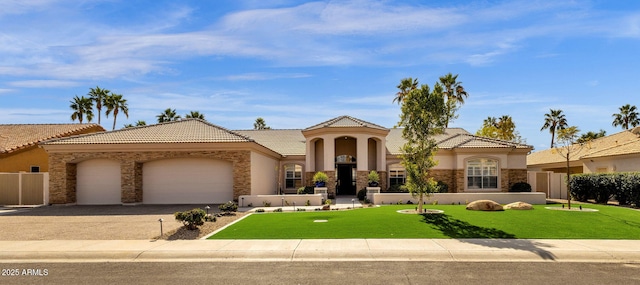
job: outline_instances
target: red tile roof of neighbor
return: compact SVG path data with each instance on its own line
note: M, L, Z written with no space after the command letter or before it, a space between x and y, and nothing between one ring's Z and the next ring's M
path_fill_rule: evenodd
M4 154L9 153L32 146L36 145L40 142L51 139L72 136L88 129L99 127L100 132L105 130L97 124L75 124L0 124L0 154Z

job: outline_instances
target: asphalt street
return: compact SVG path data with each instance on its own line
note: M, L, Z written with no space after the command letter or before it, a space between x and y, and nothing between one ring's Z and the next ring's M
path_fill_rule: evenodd
M234 284L564 284L640 284L640 264L578 263L516 262L380 262L359 261L355 262L184 262L138 262L78 263L30 263L0 264L4 270L14 268L20 273L13 276L0 276L0 284L223 284L227 285ZM30 268L32 276L26 273Z

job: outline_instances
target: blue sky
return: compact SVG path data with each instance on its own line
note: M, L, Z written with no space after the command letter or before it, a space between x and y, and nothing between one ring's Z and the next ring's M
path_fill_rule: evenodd
M40 0L1 0L0 5L0 123L71 123L70 100L76 95L86 95L90 87L99 86L124 95L130 105L129 118L119 115L117 127L140 120L153 124L158 114L167 108L175 108L181 116L193 110L202 112L210 122L231 129L250 129L256 118L262 116L271 128L304 128L340 115L349 115L388 127L397 124L400 108L392 102L401 78L413 77L430 86L446 73L458 74L469 95L452 125L475 133L487 116L511 115L522 137L538 151L550 147L549 131L539 131L550 108L564 110L569 124L577 126L582 132L604 130L611 134L622 130L612 126L612 115L624 104L640 105L640 1L416 1L302 1L220 0L216 1ZM112 121L103 117L102 125L110 130Z

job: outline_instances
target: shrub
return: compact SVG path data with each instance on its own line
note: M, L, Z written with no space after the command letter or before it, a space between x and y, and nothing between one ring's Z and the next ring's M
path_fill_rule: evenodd
M387 192L392 193L407 193L409 192L405 185L394 184L396 185L391 185L387 190Z
M204 220L206 221L204 222L215 222L217 221L217 217L214 215L206 215Z
M305 194L305 187L300 187L299 189L298 187L297 194Z
M219 206L219 210L223 212L224 212L225 215L229 215L233 212L236 212L238 208L238 205L232 201L230 201L224 204L220 205Z
M600 173L596 174L582 174L572 175L570 180L571 196L579 201L586 201L593 198L598 203L607 203L611 198L615 198L621 205L635 204L637 206L640 202L640 173Z
M263 209L256 209L255 212L259 213L263 213L266 211Z
M310 206L310 200L308 200L305 202L305 206Z
M368 175L368 180L369 186L373 187L377 187L380 179L379 175L375 170L371 170Z
M518 183L514 183L509 190L509 192L532 192L532 188L531 185L526 182L516 182Z
M448 188L448 184L442 181L437 181L437 193L447 193L449 192Z
M322 172L318 172L314 174L313 179L314 182L325 182L325 184L328 180L328 177L326 173Z
M271 202L265 201L263 201L263 206L266 207L271 207Z
M283 212L282 208L276 208L278 209L274 209L273 212Z
M358 191L357 196L358 200L362 201L365 200L367 192L366 188L364 189L362 189Z
M306 209L304 208L297 208L296 211L306 211Z
M175 212L174 215L175 219L182 222L185 227L190 230L196 230L199 226L203 225L206 214L205 210L198 208L182 212Z

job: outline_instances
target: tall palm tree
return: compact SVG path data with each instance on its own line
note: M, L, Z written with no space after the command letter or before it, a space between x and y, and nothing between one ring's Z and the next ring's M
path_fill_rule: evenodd
M113 93L105 99L105 105L107 108L106 115L108 116L112 111L114 120L112 130L116 130L115 129L117 118L119 111L122 111L128 119L128 107L127 100L123 98L123 94L117 94Z
M81 125L85 116L89 123L93 118L93 101L89 98L83 97L85 96L79 97L76 95L71 102L70 108L74 111L71 116L72 121L78 120Z
M263 118L259 117L260 118L257 118L254 124L254 128L255 130L259 130L272 129L268 126L267 126L265 121Z
M101 122L101 110L104 103L106 99L109 95L111 91L107 89L100 88L99 86L96 86L96 88L90 88L90 90L87 95L94 101L96 108L98 112L98 124L102 123Z
M175 109L168 108L165 110L160 114L156 116L158 119L158 123L168 122L173 121L180 119L180 118L179 114L178 116Z
M400 104L404 101L407 94L412 91L417 89L418 83L418 79L412 79L410 76L409 78L405 78L401 80L401 83L396 87L400 90L396 93L396 97L393 100L393 102L398 102L398 104Z
M540 130L548 129L552 136L551 141L551 148L555 147L554 146L555 138L555 134L557 130L565 129L567 126L567 121L561 109L556 110L550 109L550 113L545 114L544 124Z
M640 116L636 109L636 105L627 104L619 107L620 113L615 113L612 115L614 118L612 125L615 127L622 126L623 129L628 130L630 126L635 127L640 125Z
M465 100L468 96L468 94L462 85L461 86L462 82L457 81L458 74L454 75L451 73L447 74L439 78L440 82L445 89L444 93L446 100L446 106L445 104L446 112L445 127L449 127L448 126L451 120L457 117L455 113L458 109L458 105L464 104Z
M186 113L185 118L194 118L198 119L205 120L205 116L198 111L189 111L191 112L187 114Z

